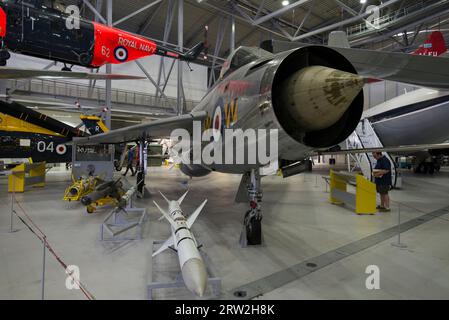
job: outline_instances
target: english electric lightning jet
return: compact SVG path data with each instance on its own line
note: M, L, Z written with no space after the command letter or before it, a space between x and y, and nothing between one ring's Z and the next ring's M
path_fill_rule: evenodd
M197 140L194 133L195 121L201 121L202 130L210 128L221 134L225 129L261 129L278 130L278 157L272 160L278 163L281 170L301 172L304 160L315 154L322 153L344 141L355 129L361 118L364 107L363 88L367 78L379 78L444 89L449 89L449 59L424 56L372 51L346 48L343 53L338 49L317 45L306 45L295 49L273 54L259 48L241 47L234 51L225 62L219 79L191 113L116 130L77 140L79 145L118 143L159 137L170 136L173 130L183 128L193 132L193 143ZM261 244L261 238L261 169L266 163L247 161L249 148L245 148L245 164L223 164L219 163L181 164L181 170L189 176L202 176L214 171L243 175L236 200L248 202L249 207L244 220L244 235L248 244ZM219 136L213 143L223 150L225 140ZM144 171L142 166L137 180L142 182ZM367 150L350 150L362 153ZM210 142L196 142L204 145Z

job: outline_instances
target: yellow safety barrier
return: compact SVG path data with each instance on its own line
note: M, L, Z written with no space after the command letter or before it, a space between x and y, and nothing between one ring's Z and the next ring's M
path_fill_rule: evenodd
M31 186L36 187L45 187L46 163L42 162L43 163L29 164L23 164L19 165L14 168L9 176L8 181L8 192L22 193L25 192L25 187Z
M376 213L376 185L359 174L355 174L331 171L330 172L330 202L333 204L346 204L354 208L356 213L360 215L367 214L371 215ZM355 183L356 192L354 194L347 192L347 184L350 182Z

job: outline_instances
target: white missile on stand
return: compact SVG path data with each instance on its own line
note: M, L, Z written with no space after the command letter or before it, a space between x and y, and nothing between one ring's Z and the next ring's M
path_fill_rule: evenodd
M188 289L199 297L203 297L207 284L207 273L204 262L198 249L198 245L194 236L190 229L207 202L207 199L186 219L180 207L181 204L187 194L187 191L183 196L176 201L169 201L161 192L161 194L168 204L168 213L164 210L154 201L153 201L166 219L170 223L172 231L172 236L164 242L160 248L153 254L153 257L164 251L170 247L177 251L178 257L183 279L185 284Z

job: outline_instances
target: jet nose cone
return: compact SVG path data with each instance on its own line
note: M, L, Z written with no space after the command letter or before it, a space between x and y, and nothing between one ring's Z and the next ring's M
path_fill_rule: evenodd
M306 131L315 131L328 128L340 120L343 115L363 88L364 84L364 78L354 74L322 66L311 66L298 71L289 77L282 85L282 100L284 105L288 108L289 112L298 125Z
M206 290L207 282L207 273L204 264L202 260L197 258L193 258L184 263L182 268L182 272L183 278L187 288L192 292L198 296L203 297Z

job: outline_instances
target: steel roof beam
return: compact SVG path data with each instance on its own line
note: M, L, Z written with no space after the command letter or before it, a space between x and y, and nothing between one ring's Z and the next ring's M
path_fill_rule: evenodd
M309 37L329 31L337 29L340 27L356 22L362 20L367 17L370 13L366 13L366 12L346 20L326 26L309 32L299 36L293 38L292 41L298 41ZM379 6L379 9L381 9L392 5L401 1L403 0L391 0L389 1L384 3Z
M187 37L186 36L187 40L185 43L185 45L190 45L197 36L204 31L205 26L208 26L216 19L217 15L211 15L208 19L204 24L205 25L201 25Z
M141 25L140 25L138 30L137 31L138 34L143 34L151 24L154 18L155 18L162 6L162 2L160 3L159 3L153 12L148 15L148 16Z
M227 15L231 15L240 20L246 22L251 25L253 25L252 23L252 19L251 21L241 16L226 10L222 8L216 6L207 2L205 2L204 5L214 9L215 10ZM276 35L280 37L280 38L284 38L289 40L291 40L281 33L276 32L268 28L258 25L257 27L263 30Z
M253 19L257 19L261 13L264 7L265 1L267 0L262 0L258 9L255 15L255 18Z
M254 21L252 25L258 25L278 16L284 14L297 7L305 4L313 0L300 0L296 2L295 2L269 14L261 17Z
M295 33L293 37L296 37L301 30L303 26L309 17L312 12L313 8L313 6L310 6L309 9L301 22Z
M113 26L115 26L127 20L144 11L154 6L154 5L158 4L163 1L161 0L157 0L153 2L126 16L120 19L113 23Z
M356 45L362 45L366 43L371 42L369 43L379 42L386 38L389 38L393 36L397 33L398 33L398 30L405 29L409 29L413 28L418 25L422 24L428 21L430 21L439 17L442 15L447 14L449 13L449 9L442 11L413 22L405 26L402 26L393 30L392 31L385 34L380 35L376 37L369 37L369 39L366 39L354 40L350 42Z
M350 7L345 4L339 0L334 0L341 8L350 14L355 17L359 15L357 12ZM374 29L378 28L370 22L365 19L361 19L364 21Z
M102 24L107 24L107 22L106 20L96 9L88 0L83 0L83 2L95 15L97 17L104 23Z

